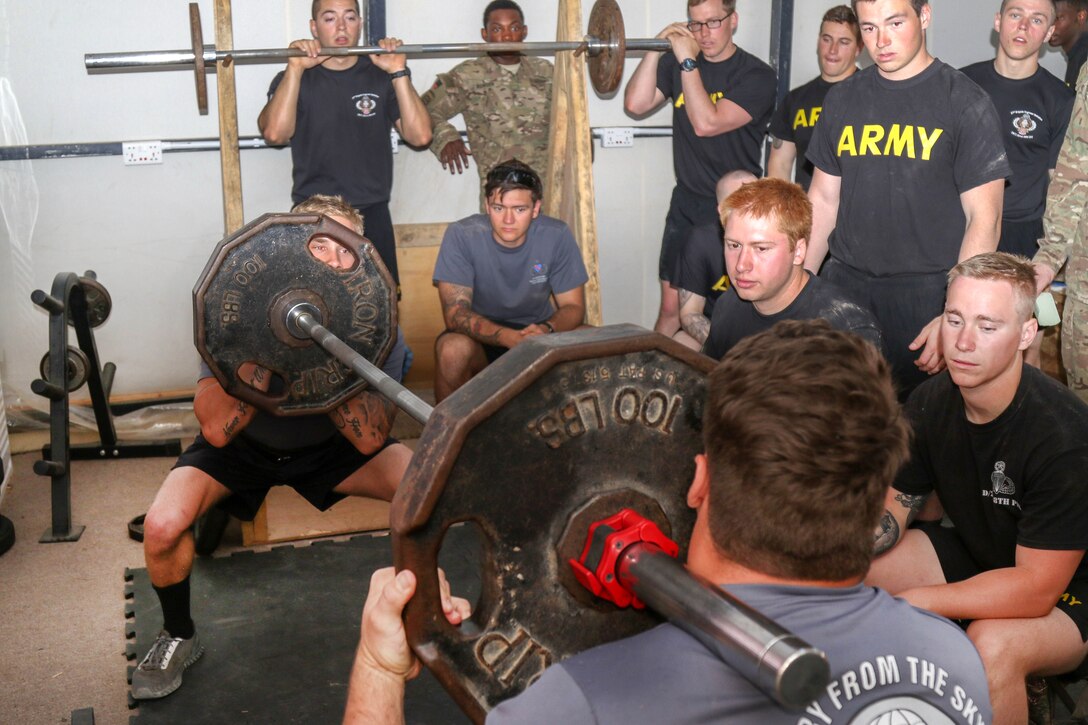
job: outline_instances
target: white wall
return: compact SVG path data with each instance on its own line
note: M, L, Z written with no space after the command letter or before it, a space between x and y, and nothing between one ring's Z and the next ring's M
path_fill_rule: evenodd
M168 154L162 166L124 167L119 157L0 162L0 304L6 313L0 328L0 370L10 404L39 404L28 388L47 345L47 317L28 300L33 288L49 289L56 272L94 269L114 299L113 315L95 334L102 358L119 364L115 392L150 392L191 386L197 357L191 342L191 289L214 244L222 237L222 211L217 153ZM187 4L181 0L147 0L137 3L90 0L80 3L29 3L22 0L0 0L0 146L215 137L218 133L214 75L209 77L210 115L197 115L191 71L87 75L83 53L186 48L189 44ZM637 139L634 149L596 149L595 176L605 322L652 323L657 308L657 253L669 192L673 184L670 139ZM452 178L429 153L401 149L396 161L392 214L397 223L448 221L475 211L475 174ZM992 18L998 0L934 0L930 47L936 55L957 66L993 55ZM388 32L413 43L476 39L484 0L388 0ZM280 47L306 34L310 0L233 0L235 47ZM290 206L290 156L287 150L246 150L241 153L246 220ZM792 86L817 74L814 50L820 16L832 1L796 0ZM629 37L652 37L667 23L685 17L682 0L620 0ZM257 134L256 119L277 66L237 67L240 134ZM770 1L738 0L740 46L766 59L769 47ZM523 0L531 41L554 38L557 0ZM622 112L622 93L611 99L590 98L592 125L637 125ZM422 91L456 59L412 59L415 86ZM214 37L213 2L200 0L206 42ZM1060 76L1065 66L1060 54L1048 53L1044 63ZM668 108L637 124L670 125ZM639 60L633 53L625 68L625 83ZM583 0L585 19L592 3Z

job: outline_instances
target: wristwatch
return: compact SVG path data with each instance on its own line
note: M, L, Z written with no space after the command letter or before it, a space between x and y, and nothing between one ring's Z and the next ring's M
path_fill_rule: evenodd
M547 320L540 323L542 326L546 327L549 333L555 333L555 329L551 322Z
M411 70L406 67L402 69L394 72L390 75L390 79L394 80L401 77L406 77L411 78Z
M680 70L684 72L690 72L696 70L698 66L696 60L693 58L688 58L679 63Z

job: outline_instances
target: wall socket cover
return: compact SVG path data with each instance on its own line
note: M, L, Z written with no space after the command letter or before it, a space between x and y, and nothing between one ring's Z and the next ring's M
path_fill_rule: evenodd
M162 164L162 141L143 141L141 142L125 142L122 145L124 165Z
M632 147L634 144L633 128L602 128L602 146L606 148L617 147Z

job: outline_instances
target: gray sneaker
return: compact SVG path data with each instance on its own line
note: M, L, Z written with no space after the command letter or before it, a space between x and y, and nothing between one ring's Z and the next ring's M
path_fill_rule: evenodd
M131 690L134 699L153 699L165 697L179 688L182 683L183 671L197 660L203 654L203 647L195 633L191 639L173 638L163 629L148 653L133 672Z

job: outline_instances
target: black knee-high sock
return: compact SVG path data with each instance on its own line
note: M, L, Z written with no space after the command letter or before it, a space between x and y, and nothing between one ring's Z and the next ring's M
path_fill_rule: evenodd
M171 636L186 639L191 638L195 632L195 627L190 612L190 578L188 577L175 584L163 587L153 586L162 607L164 623L163 627Z

